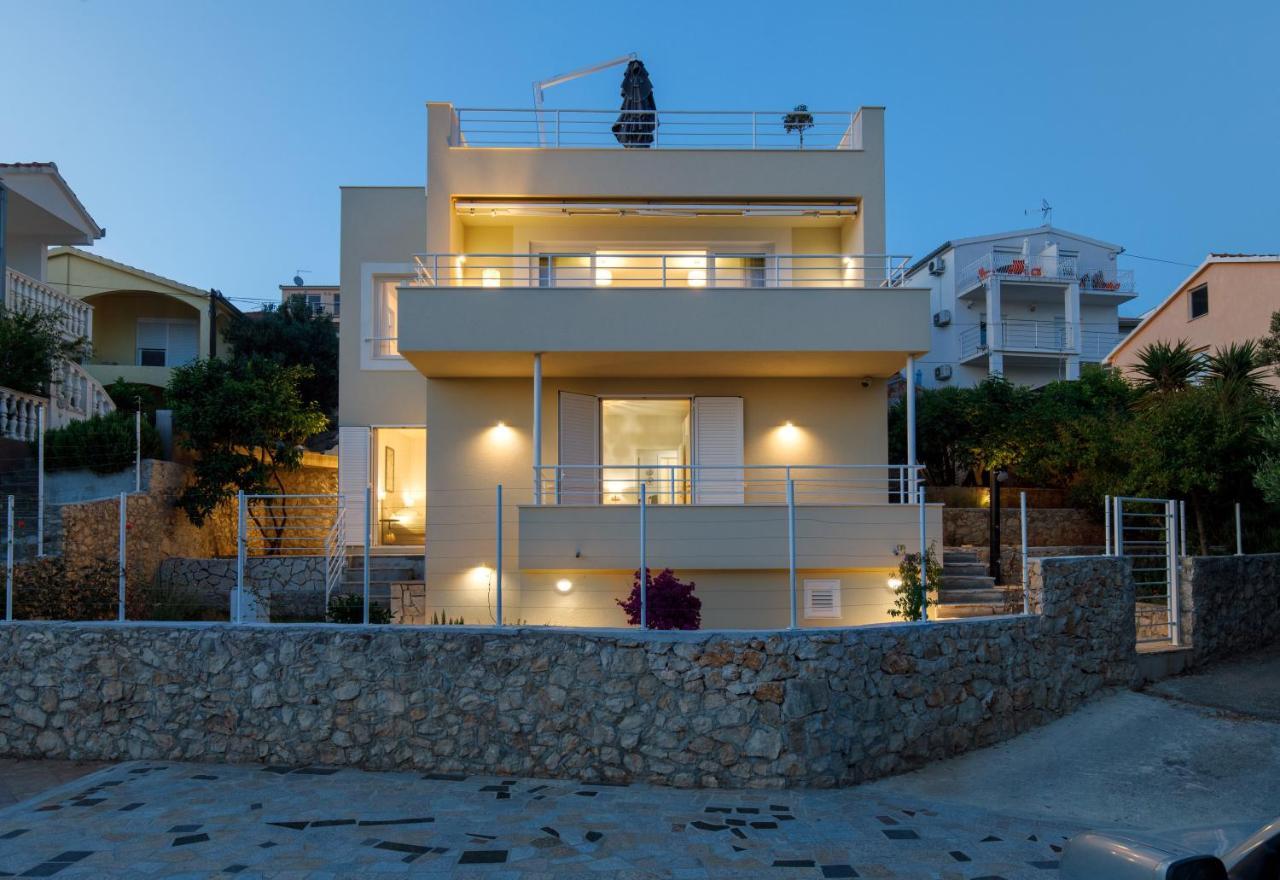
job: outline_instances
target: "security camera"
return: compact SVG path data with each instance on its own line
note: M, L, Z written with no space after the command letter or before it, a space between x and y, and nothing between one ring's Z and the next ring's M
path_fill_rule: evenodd
M872 383L871 377L864 377L860 382L861 387L865 389L871 387Z

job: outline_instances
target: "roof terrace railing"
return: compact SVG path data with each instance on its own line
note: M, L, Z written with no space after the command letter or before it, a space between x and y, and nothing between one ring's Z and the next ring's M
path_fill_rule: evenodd
M495 288L525 287L530 288L833 288L901 287L911 257L899 255L829 254L578 252L574 253L432 253L415 255L417 286Z
M630 141L627 148L820 151L862 150L862 128L860 111L675 111L671 110L625 111L624 131L614 134L624 110L558 109L458 108L451 145L462 147L580 149L625 148L618 137Z

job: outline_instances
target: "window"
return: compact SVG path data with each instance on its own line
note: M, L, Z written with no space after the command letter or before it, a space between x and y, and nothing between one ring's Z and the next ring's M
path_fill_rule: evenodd
M647 504L679 504L688 502L687 466L690 460L691 401L686 399L602 399L601 404L601 448L603 468L604 504L637 503L640 485L644 485Z
M334 317L338 317L340 314L340 294L335 292L332 296L332 313Z
M192 320L143 318L137 320L135 364L142 366L175 367L189 363L199 358L199 322Z
M398 286L407 283L411 278L407 276L376 276L374 280L373 353L375 357L398 357Z
M1189 295L1190 313L1189 319L1193 320L1202 316L1208 313L1209 309L1208 289L1207 285L1201 285L1191 291Z
M806 619L837 619L841 617L841 596L840 581L836 579L826 579L820 580L804 579L804 615Z

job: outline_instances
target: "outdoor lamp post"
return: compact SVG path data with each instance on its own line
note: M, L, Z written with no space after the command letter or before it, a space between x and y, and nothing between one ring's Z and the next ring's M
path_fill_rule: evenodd
M1001 583L1001 536L1000 513L1000 485L1007 480L1009 475L1006 468L994 468L989 472L990 490L990 537L989 574L997 584Z

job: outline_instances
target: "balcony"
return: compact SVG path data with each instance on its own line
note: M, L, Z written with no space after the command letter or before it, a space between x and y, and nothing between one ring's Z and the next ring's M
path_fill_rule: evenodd
M1022 354L1059 356L1076 353L1073 340L1075 336L1074 325L1063 322L1049 321L1007 320L1001 322L1002 340L999 351ZM967 327L960 335L960 362L968 362L985 358L991 351L988 326Z
M1134 277L1131 270L1107 269L1093 269L1080 265L1075 257L1055 256L1022 256L1014 254L991 252L971 262L957 273L957 296L963 295L984 284L988 279L995 277L1004 282L1027 284L1067 284L1079 281L1082 294L1098 293L1116 295L1132 295L1134 291Z
M6 309L54 314L58 316L60 328L67 341L92 338L92 306L79 299L71 297L48 285L10 268L6 268L3 305Z
M721 376L886 376L901 368L905 354L929 349L928 292L900 286L907 258L881 255L794 255L610 252L559 254L419 254L417 281L398 289L397 350L426 376L530 376L532 352L544 353L546 375Z
M799 150L861 150L863 146L862 111L809 111L799 115L794 111L627 111L625 122L619 109L560 109L458 108L450 145L462 147L566 149Z
M1081 336L1080 357L1082 361L1093 362L1100 362L1124 339L1126 334L1115 332L1091 331L1082 331Z

